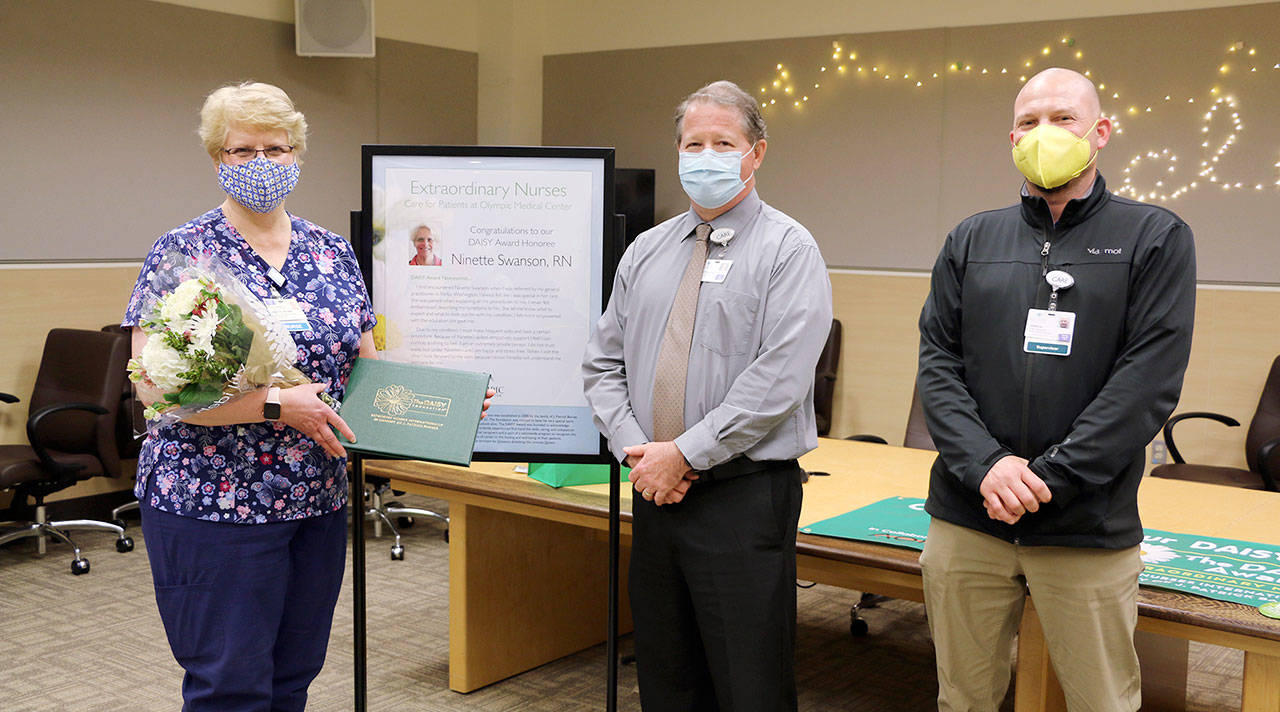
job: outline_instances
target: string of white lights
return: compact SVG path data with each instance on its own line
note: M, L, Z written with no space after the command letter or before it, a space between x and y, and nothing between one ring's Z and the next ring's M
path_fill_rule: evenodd
M1115 192L1140 200L1171 201L1205 184L1200 181L1221 186L1223 190L1265 190L1265 183L1221 180L1217 169L1219 162L1238 140L1244 128L1236 98L1215 85L1208 92L1209 110L1203 115L1199 133L1206 135L1200 146L1205 151L1196 177L1178 184L1178 156L1168 148L1135 154L1123 169L1124 177ZM802 84L784 63L776 63L774 79L760 87L761 108L775 111L790 103L793 110L801 110L822 91L823 83L853 77L903 82L921 89L947 74L978 77L985 76L1013 78L1009 65L976 67L969 62L953 61L935 71L916 73L859 61L859 53L837 40L832 42L831 65L819 64L810 90L807 81ZM1018 82L1025 82L1038 65L1045 65L1057 55L1080 64L1085 56L1073 37L1062 37L1056 45L1044 45L1032 59L1025 59L1015 68ZM1227 48L1227 60L1217 68L1220 75L1260 75L1268 76L1265 63L1259 64L1257 48L1236 41ZM1124 124L1117 114L1111 117L1115 133L1123 135L1125 126L1142 117L1158 113L1159 104L1140 106L1128 105ZM1228 112L1229 128L1219 144L1214 148L1208 135L1220 112ZM1158 173L1152 184L1140 189L1135 181L1135 175L1144 164ZM1197 96L1178 97L1164 95L1162 104L1197 103ZM1121 93L1115 86L1109 90L1111 100L1120 101ZM1280 188L1280 163L1278 159L1273 186ZM1101 96L1107 96L1108 88L1106 82L1097 82ZM1093 78L1093 70L1081 67L1083 76ZM1280 61L1269 69L1280 71Z

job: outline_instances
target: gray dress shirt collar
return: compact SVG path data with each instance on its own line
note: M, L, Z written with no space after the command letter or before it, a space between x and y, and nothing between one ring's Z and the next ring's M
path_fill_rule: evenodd
M759 213L763 204L756 191L753 187L741 202L728 211L709 222L714 229L729 228L734 230L735 236L742 233L751 220ZM679 230L685 234L685 239L692 237L694 228L700 223L705 221L691 208L685 213L679 226Z

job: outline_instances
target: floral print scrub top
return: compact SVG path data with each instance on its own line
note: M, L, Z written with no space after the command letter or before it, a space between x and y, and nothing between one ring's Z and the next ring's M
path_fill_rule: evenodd
M348 497L346 458L334 458L301 432L279 423L266 421L228 426L199 426L178 422L150 430L139 455L135 496L160 511L214 521L250 523L285 521L327 514L341 509ZM131 327L141 322L152 273L165 253L175 250L191 256L214 255L260 298L295 298L309 319L311 330L291 332L298 349L298 368L314 382L330 383L328 393L340 401L364 332L373 328L376 319L352 248L345 238L291 214L292 239L282 272L287 281L279 290L266 275L270 269L217 208L160 237L148 254L121 325Z

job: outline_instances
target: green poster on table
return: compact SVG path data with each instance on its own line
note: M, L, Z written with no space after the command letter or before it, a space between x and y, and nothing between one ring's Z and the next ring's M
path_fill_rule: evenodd
M801 528L802 533L873 542L922 550L929 525L930 517L924 510L924 500L916 498L892 497Z
M1261 544L1250 542L1145 529L1141 552L1145 567L1139 581L1143 585L1169 589L1258 607L1270 601L1280 601L1280 546Z
M1139 579L1141 585L1167 589L1253 606L1280 600L1280 546L1146 529L1140 552L1145 568ZM929 525L929 516L924 510L924 499L894 497L800 528L802 533L873 542L922 550Z

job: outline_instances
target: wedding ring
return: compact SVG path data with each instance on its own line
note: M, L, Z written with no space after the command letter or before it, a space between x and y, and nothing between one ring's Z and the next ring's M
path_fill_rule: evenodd
M653 499L654 494L653 490L649 489L645 489L642 493L642 497L647 500Z

